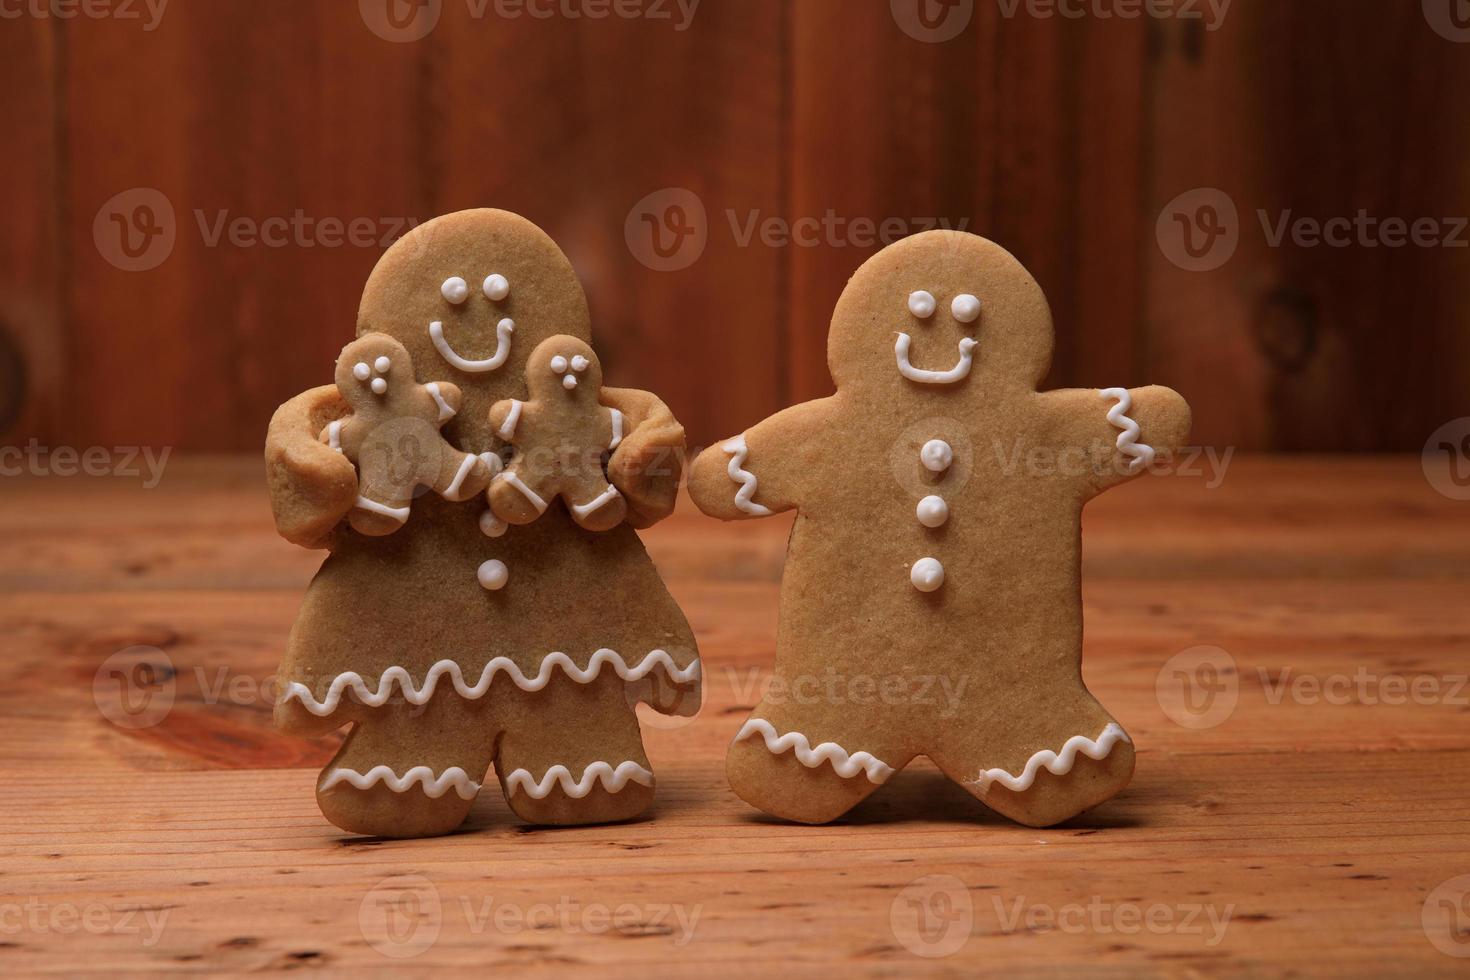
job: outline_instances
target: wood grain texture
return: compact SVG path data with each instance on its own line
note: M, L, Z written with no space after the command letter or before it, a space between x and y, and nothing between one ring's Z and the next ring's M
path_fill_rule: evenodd
M166 6L160 21L26 16L5 21L6 129L13 139L0 196L11 218L0 240L0 383L17 392L7 360L24 365L24 401L5 438L72 445L141 444L210 451L255 449L273 407L326 377L326 365L349 336L362 281L387 242L409 222L466 206L504 205L537 220L564 246L586 284L611 381L661 392L701 444L828 388L825 329L841 285L880 241L936 222L963 223L1012 249L1047 287L1059 329L1053 386L1167 383L1191 397L1200 442L1253 449L1415 451L1441 422L1470 414L1470 337L1463 289L1470 248L1272 245L1259 217L1432 219L1446 236L1470 213L1470 134L1448 122L1470 77L1470 46L1440 37L1417 2L1235 0L1221 22L1031 15L1029 2L755 0L621 5L636 16L589 16L581 7L481 0L314 2L286 6L219 0ZM1181 193L1217 187L1237 206L1239 246L1230 262L1206 273L1180 269L1158 244L1156 222ZM170 208L173 246L156 266L132 272L118 256L124 231L142 248L138 188L156 191ZM940 44L912 36L919 11L963 13L964 29ZM705 244L664 271L647 258L652 234ZM677 232L673 205L692 202L693 240ZM386 12L416 17L397 42ZM357 221L357 244L335 244L341 226Z
M845 975L973 974L981 969L1022 975L1463 975L1463 960L1438 952L1423 924L1424 905L1441 883L1470 873L1470 740L1465 688L1470 512L1430 490L1415 458L1370 459L1234 459L1223 482L1184 476L1150 479L1103 497L1086 512L1087 681L1131 731L1140 749L1138 777L1123 795L1064 827L1038 832L1002 822L922 763L899 776L844 821L819 829L772 822L744 805L724 785L722 753L769 673L786 520L732 528L685 509L644 537L701 640L708 702L688 723L652 718L644 728L660 787L655 819L617 826L538 831L517 825L494 792L483 793L462 833L430 841L345 838L317 813L311 781L335 742L288 739L270 730L271 673L317 556L276 540L264 504L259 460L173 460L153 491L119 478L7 480L0 646L13 682L1 687L0 965L9 972L510 968L524 974ZM1175 654L1204 645L1220 648L1235 707L1215 728L1181 728L1166 666ZM1401 704L1391 679L1439 683L1437 697ZM927 940L916 936L913 901L932 912ZM953 876L937 893L912 886L927 875ZM967 897L974 924L952 914ZM1128 919L1153 909L1153 929ZM151 665L119 677L110 667Z

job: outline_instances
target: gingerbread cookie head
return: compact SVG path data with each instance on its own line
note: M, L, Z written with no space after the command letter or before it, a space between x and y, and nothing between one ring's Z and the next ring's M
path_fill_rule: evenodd
M1022 265L1005 249L980 237L956 231L933 231L907 238L879 252L855 273L836 305L829 335L828 363L839 390L869 397L890 397L913 391L983 400L1034 391L1049 367L1053 343L1052 320L1044 292Z
M531 398L536 400L560 398L596 406L602 384L602 372L600 362L589 344L573 336L558 336L548 339L537 346L528 359L526 382Z
M444 429L451 442L471 452L494 449L487 411L497 400L524 395L528 354L544 339L560 333L590 339L590 320L585 294L567 258L547 234L527 219L501 210L479 209L446 215L422 224L394 244L376 265L364 289L358 316L357 334L386 333L400 341L410 354L420 382L436 379L454 382L464 393L464 408Z

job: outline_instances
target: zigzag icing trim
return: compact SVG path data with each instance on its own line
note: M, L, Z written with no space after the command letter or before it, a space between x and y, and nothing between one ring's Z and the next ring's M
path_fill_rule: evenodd
M1102 399L1116 399L1116 403L1107 412L1107 420L1121 431L1116 441L1117 450L1132 458L1128 465L1129 473L1135 472L1152 464L1156 454L1155 448L1137 441L1141 431L1137 422L1126 415L1132 409L1132 399L1127 389L1121 388L1100 389L1099 394Z
M984 790L988 790L993 784L998 783L1015 792L1023 792L1032 786L1040 770L1044 768L1055 775L1066 775L1071 771L1079 753L1097 762L1106 758L1118 742L1132 743L1130 739L1118 723L1108 723L1096 741L1085 736L1074 736L1065 743L1060 754L1048 749L1036 753L1027 762L1021 775L1016 777L1003 769L996 768L982 772L975 781Z
M452 789L464 800L473 800L481 788L481 784L472 780L461 767L451 767L436 777L428 766L415 766L399 777L388 765L377 765L365 773L349 769L334 769L320 784L320 791L326 791L345 781L360 790L366 790L380 782L396 793L403 793L417 784L429 799L438 799Z
M401 688L404 700L420 707L431 699L441 678L449 676L458 695L467 700L479 699L487 693L496 675L503 672L521 691L538 692L548 684L555 669L560 668L571 680L585 684L597 678L605 666L610 665L623 681L639 680L661 667L673 683L680 684L700 678L700 661L696 660L681 670L666 651L658 649L649 652L637 666L630 668L616 651L604 648L594 652L584 670L563 652L553 652L543 659L536 675L528 678L515 662L505 657L497 657L488 662L474 686L467 684L459 665L453 660L442 660L429 667L421 687L416 688L409 672L401 666L388 667L380 676L376 690L371 690L358 672L346 672L334 678L325 699L318 702L309 687L299 682L289 683L282 696L282 702L297 700L312 714L325 717L337 709L345 691L350 690L357 701L369 707L382 707L392 695L395 683Z
M579 779L574 781L571 772L566 766L558 764L549 768L540 781L535 780L527 769L516 769L505 780L508 793L522 792L534 799L544 799L550 794L554 785L558 785L564 794L573 799L582 799L590 793L594 784L599 782L610 793L620 792L631 781L647 787L654 786L654 777L651 771L632 761L624 761L615 768L604 760L590 763Z
M830 763L837 774L844 778L850 778L863 771L871 783L880 784L892 776L895 770L865 750L851 753L835 742L822 742L813 749L805 734L794 732L779 735L773 725L764 719L753 718L746 721L733 741L737 743L757 733L761 735L768 750L777 755L793 748L798 760L807 768L816 768L825 762Z
M756 516L767 516L773 513L770 509L752 501L757 488L757 479L754 474L743 468L749 452L745 437L741 435L733 438L722 444L722 450L732 455L727 467L727 472L730 478L741 485L736 494L734 502L736 507L743 512Z

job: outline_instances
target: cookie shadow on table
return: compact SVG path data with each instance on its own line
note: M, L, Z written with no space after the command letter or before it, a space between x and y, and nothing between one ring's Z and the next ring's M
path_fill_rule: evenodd
M922 761L898 773L881 788L839 819L825 826L866 826L918 822L961 824L982 828L1022 827L992 810L940 772L922 768ZM1126 790L1123 795L1046 830L1085 833L1146 825L1150 822L1131 811L1135 808L1122 806L1129 794ZM748 808L742 819L743 823L790 827L803 825Z

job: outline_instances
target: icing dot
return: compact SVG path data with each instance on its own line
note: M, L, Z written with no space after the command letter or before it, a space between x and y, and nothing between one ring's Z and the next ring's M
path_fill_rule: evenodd
M942 565L937 559L930 557L924 557L913 564L911 571L911 582L918 591L928 593L938 590L944 583L945 573Z
M916 515L919 522L924 526L930 528L937 528L945 524L949 515L949 509L945 500L937 495L930 495L923 498L917 506Z
M486 297L493 301L499 301L505 299L508 295L510 288L508 281L502 274L491 274L484 279L483 290Z
M371 389L375 394L382 395L386 393L388 386L386 379L379 377L373 379L371 383Z
M376 370L379 374L384 374L389 372L391 367L391 360L386 356L381 356L376 359L374 366Z
M445 280L441 287L441 293L446 300L452 304L458 305L464 302L468 295L468 285L462 277L454 276Z
M926 441L920 451L920 457L923 464L929 470L937 473L945 471L953 464L953 450L947 442L937 439Z
M573 357L571 361L571 366L574 371L579 372L585 372L589 366L590 362L585 356L578 354Z
M353 376L360 381L367 381L371 374L371 370L368 364L364 362L359 362L353 367Z
M981 301L972 294L963 294L956 297L952 303L952 313L955 319L962 323L972 323L979 317L981 310Z
M485 463L488 468L492 478L500 473L503 468L504 463L500 456L496 453L488 451L480 454L479 458Z
M563 377L563 386L569 391L575 388L578 383L578 379L573 374L568 374Z
M921 290L911 293L908 299L908 308L913 315L921 319L928 319L934 314L937 304L934 296L927 291Z
M506 585L508 580L508 569L503 561L492 559L486 561L479 566L477 573L478 582L486 589L490 591L498 591Z
M567 369L568 365L567 359L561 355L555 355L550 362L550 368L553 373L560 374L564 373Z
M497 517L488 507L479 517L479 528L486 537L497 538L505 534L508 529L508 524ZM484 582L485 566L482 565L480 571L482 585ZM501 565L501 569L504 570L504 564L496 562Z

